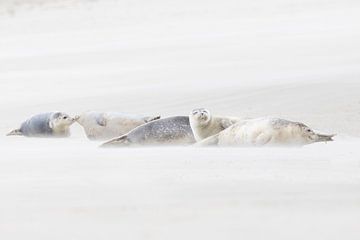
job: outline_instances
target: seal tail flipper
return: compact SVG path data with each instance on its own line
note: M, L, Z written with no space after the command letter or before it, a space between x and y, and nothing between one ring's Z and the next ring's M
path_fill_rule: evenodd
M316 142L323 142L334 141L333 138L335 135L335 134L330 135L318 134L317 133L318 140L317 138Z
M23 134L20 129L16 129L12 131L7 134L6 136L22 136Z
M100 145L100 147L111 147L124 146L128 144L129 142L127 138L127 135L122 135L122 136L112 139Z
M152 117L148 117L144 118L145 123L151 122L157 120L158 120L162 117L159 115L158 116Z
M219 140L218 135L220 134L216 134L216 135L211 136L205 139L194 144L194 146L201 147L211 146L215 146L218 145Z

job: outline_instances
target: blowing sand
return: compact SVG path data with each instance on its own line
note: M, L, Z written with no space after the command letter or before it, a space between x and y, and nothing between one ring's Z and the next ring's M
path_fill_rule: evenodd
M359 239L360 195L360 47L360 18L358 1L299 1L292 3L284 0L266 1L181 1L99 1L52 2L30 1L24 5L11 0L0 3L0 104L1 119L0 124L0 239L214 239ZM338 133L334 143L309 145L302 148L227 149L172 148L98 149L99 142L89 142L79 125L74 125L71 139L35 139L3 136L32 114L55 110L65 111L73 115L89 110L130 112L147 115L160 114L164 117L174 115L186 115L196 107L206 107L217 115L231 115L247 117L275 116L303 122L322 133Z

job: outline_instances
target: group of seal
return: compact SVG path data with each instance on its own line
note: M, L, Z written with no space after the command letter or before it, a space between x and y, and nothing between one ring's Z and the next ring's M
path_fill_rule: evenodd
M189 116L175 116L161 119L160 116L143 116L113 112L87 112L73 118L66 114L61 112L56 112L44 113L36 115L23 122L20 128L12 131L7 135L21 135L29 137L68 137L70 134L70 127L74 122L78 122L84 129L87 136L90 140L109 140L100 146L106 147L129 146L158 145L186 145L195 144L197 146L249 146L282 145L304 145L317 142L322 142L333 141L334 135L326 135L316 133L303 123L276 118L257 118L253 119L236 117L213 116L208 109L201 108L192 110Z
M70 137L70 126L77 121L83 128L87 137L91 140L107 140L124 134L136 127L161 118L158 116L143 116L131 114L112 112L93 112L86 112L80 115L71 118L68 114L61 112L51 112L38 114L31 117L22 123L20 128L14 130L7 134L8 136L19 135L29 137Z

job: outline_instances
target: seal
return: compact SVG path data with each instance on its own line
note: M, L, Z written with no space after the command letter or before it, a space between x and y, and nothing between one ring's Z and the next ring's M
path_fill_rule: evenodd
M204 139L217 134L222 131L241 120L241 118L233 117L228 117L212 116L209 110L203 108L199 108L192 111L189 116L190 121L190 125L193 131L196 141L200 141Z
M35 115L24 121L19 129L14 130L7 134L7 136L11 136L18 135L29 137L66 137L70 136L70 127L75 121L75 119L71 117L67 114L62 112L50 112L46 113L43 113Z
M134 128L144 124L155 120L160 119L160 116L142 116L138 115L115 112L99 112L91 111L87 112L75 117L76 121L82 126L89 140L108 140L122 135L127 133Z
M324 142L333 141L334 135L327 135L315 133L314 131L304 124L299 122L294 122L287 120L276 118L256 118L258 119L243 120L231 126L223 131L196 144L198 146L254 146L290 146L288 145L299 146L319 142Z
M119 137L113 139L101 145L103 147L131 146L156 145L187 145L195 143L195 140L190 126L189 117L187 116L177 116L156 120L148 123L135 128L128 133Z

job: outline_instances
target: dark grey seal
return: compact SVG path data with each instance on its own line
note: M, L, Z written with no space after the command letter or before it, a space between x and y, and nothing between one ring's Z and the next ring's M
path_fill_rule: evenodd
M171 117L153 121L146 124L140 126L134 129L128 133L119 137L113 139L101 145L103 147L131 146L156 145L186 145L194 143L195 139L192 130L190 126L189 117L185 116L174 116L176 117Z
M68 115L68 114L60 112L49 112L47 113L43 113L35 115L30 118L23 123L19 129L14 130L7 134L7 136L11 136L18 135L29 137L66 137L70 136L70 127L76 120Z

